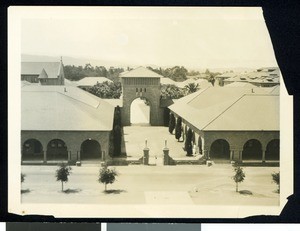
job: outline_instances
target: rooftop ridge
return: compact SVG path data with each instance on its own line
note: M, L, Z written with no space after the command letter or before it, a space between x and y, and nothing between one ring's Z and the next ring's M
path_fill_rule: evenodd
M216 120L218 118L222 115L234 105L243 98L246 94L244 94L236 100L223 111L213 119L206 125L201 129L203 130Z
M201 91L198 91L198 94L194 94L196 95L186 103L189 103L193 100L204 92L208 89L212 87L208 87L203 90Z
M91 105L87 103L74 98L74 97L71 96L58 91L52 91L68 97L75 101L79 102L88 106L92 108L98 108L100 104L99 100L97 104L97 105L98 106L94 107Z

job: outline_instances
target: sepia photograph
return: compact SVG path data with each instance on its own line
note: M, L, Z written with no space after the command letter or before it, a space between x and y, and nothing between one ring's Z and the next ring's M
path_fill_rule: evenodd
M40 214L58 217L191 218L213 217L236 218L254 215L278 215L287 201L286 197L293 193L293 168L292 97L288 95L276 59L261 7L88 7L10 7L8 12L9 90L9 211L21 215Z

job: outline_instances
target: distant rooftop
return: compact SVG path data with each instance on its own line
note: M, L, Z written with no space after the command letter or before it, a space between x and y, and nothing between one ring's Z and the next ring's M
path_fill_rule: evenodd
M158 74L155 72L150 70L150 69L140 66L140 67L134 69L130 71L126 71L122 73L120 73L120 77L127 78L135 78L139 77L144 78L162 78L163 76Z
M59 75L60 71L60 67L61 63L59 62L22 62L21 65L21 75L37 75L42 77L40 78L57 78Z
M78 81L77 80L77 85L80 86L93 86L97 84L98 83L102 83L107 81L108 82L114 82L109 79L105 77L84 77L84 78Z

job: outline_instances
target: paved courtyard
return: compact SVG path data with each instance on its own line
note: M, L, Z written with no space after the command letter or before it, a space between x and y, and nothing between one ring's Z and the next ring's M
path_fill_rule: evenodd
M183 149L184 143L176 140L174 135L171 135L168 131L168 127L156 126L148 126L136 125L134 126L126 126L123 128L124 132L124 138L126 149L127 156L132 157L141 157L143 154L143 150L145 147L145 140L147 140L147 146L150 150L149 156L153 157L155 156L160 157L164 156L163 155L163 149L165 146L165 140L167 140L167 146L170 150L170 157L185 157L186 153Z

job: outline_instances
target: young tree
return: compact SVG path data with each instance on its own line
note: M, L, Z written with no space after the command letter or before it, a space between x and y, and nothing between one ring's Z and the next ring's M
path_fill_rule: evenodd
M280 191L280 172L271 174L272 176L273 182L277 184L278 188L277 192L279 193Z
M182 130L182 120L180 116L177 120L177 121L175 129L175 137L178 141L179 143L180 136L181 138Z
M169 133L172 134L175 128L175 119L174 114L171 113L170 115L169 126Z
M98 179L99 183L101 183L105 184L105 193L107 190L107 184L112 184L116 180L116 176L118 176L118 174L115 169L110 169L106 166L105 166L101 168L99 173L99 177Z
M187 156L192 156L193 152L192 140L193 138L193 133L190 127L187 132L185 143L185 151L187 152Z
M62 191L64 191L63 188L63 184L64 182L68 182L68 177L71 173L72 168L66 164L65 163L61 163L60 165L59 163L59 167L56 171L56 177L57 181L61 181L62 185Z
M236 184L236 192L238 192L238 183L239 183L243 182L245 178L245 174L243 170L243 168L242 168L236 164L235 166L234 164L234 167L235 175L232 177Z

